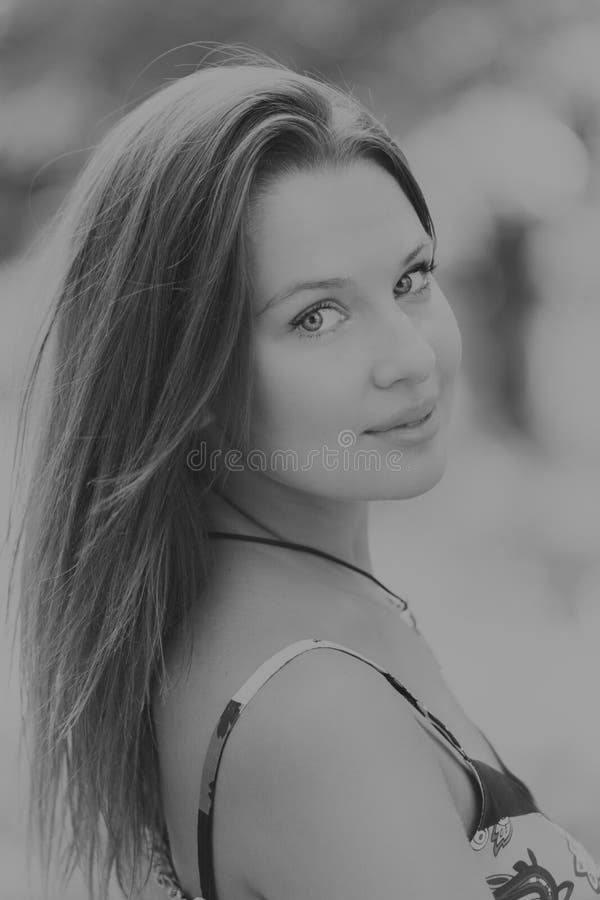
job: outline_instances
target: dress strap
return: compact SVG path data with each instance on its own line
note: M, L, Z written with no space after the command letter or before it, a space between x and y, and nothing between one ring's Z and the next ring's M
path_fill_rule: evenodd
M226 740L244 708L263 685L291 660L306 651L319 648L336 649L358 658L379 671L436 731L455 753L459 755L475 777L484 799L484 789L476 769L459 742L445 725L435 716L392 675L364 655L345 646L331 641L311 638L294 642L276 653L262 664L247 680L228 702L212 733L203 765L197 821L197 840L199 876L204 900L217 900L213 866L212 837L212 821L216 779Z

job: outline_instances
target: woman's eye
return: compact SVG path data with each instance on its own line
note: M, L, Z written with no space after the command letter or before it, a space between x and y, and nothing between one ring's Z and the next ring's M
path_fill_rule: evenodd
M327 309L338 312L338 307L327 301L321 301L296 319L291 324L294 331L298 332L299 336L303 338L318 338L322 336L322 327L324 317L320 311ZM332 329L326 329L327 332Z
M424 292L430 287L431 281L431 275L436 268L436 264L432 261L431 263L423 263L417 268L404 274L397 283L397 286L402 286L402 290L396 291L402 296L412 293L420 294Z
M327 309L342 315L337 305L327 300L323 300L314 305L290 323L293 331L298 333L299 338L318 338L330 332L333 328L323 328L324 317L321 311ZM422 263L403 275L396 284L396 292L401 296L412 294L424 294L431 286L431 275L437 265L432 261ZM397 286L401 286L400 291Z

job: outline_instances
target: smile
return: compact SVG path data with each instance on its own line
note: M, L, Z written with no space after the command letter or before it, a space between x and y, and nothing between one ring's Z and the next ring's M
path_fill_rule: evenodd
M397 444L408 444L417 443L426 440L434 435L439 428L440 422L437 406L435 406L428 414L417 420L379 431L368 431L364 434L369 434L378 439Z

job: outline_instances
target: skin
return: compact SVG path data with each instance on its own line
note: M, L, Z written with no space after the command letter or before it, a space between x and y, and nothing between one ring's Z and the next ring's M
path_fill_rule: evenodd
M462 353L460 333L452 309L433 276L413 269L432 260L434 246L401 188L391 175L371 161L360 160L338 169L321 169L280 178L254 210L251 231L254 271L254 352L256 387L252 411L251 448L261 453L253 468L240 462L238 471L228 471L226 486L211 497L208 511L213 528L240 531L313 545L373 572L368 545L368 507L371 500L399 500L419 495L433 488L443 476L453 393ZM423 442L402 445L365 432L423 400L436 397L438 430ZM336 277L352 278L351 286L297 292L283 303L268 302L294 282ZM296 464L284 467L273 453L292 450ZM357 461L356 451L370 451L370 467ZM422 242L424 247L409 265L402 262ZM333 308L309 311L320 300L328 300ZM339 432L352 433L345 445ZM293 328L303 314L302 325Z
M413 270L432 262L433 244L395 179L372 162L360 161L339 169L320 169L279 179L253 210L251 229L254 292L253 351L255 390L251 416L251 448L272 462L274 451L293 451L300 465L229 469L227 482L204 498L210 528L310 544L373 573L368 544L369 502L410 498L432 489L443 476L454 388L461 361L461 338L453 312L433 276ZM305 897L307 877L315 880L314 896L341 897L375 895L375 891L356 892L364 856L376 867L366 879L380 890L377 896L395 896L400 872L422 873L411 897L460 896L472 900L485 896L484 874L464 837L478 815L480 799L463 766L440 739L425 734L413 711L367 667L339 653L321 651L295 659L265 685L237 724L220 769L213 840L215 868L221 897ZM230 697L268 656L295 640L314 634L350 646L384 666L442 718L473 757L496 764L493 752L459 708L426 644L382 600L382 590L359 574L314 556L238 541L215 541L216 565L191 625L196 647L191 670L155 707L167 816L177 872L191 897L199 895L195 835L199 760L204 759L212 729ZM438 428L427 440L402 446L364 432L430 398L436 398ZM336 836L350 847L355 808L365 809L371 833L367 849L363 834L339 866L320 851ZM298 293L282 304L268 303L295 281L351 277L353 285ZM327 466L320 448L336 449L342 430L356 436L338 467ZM323 773L332 822L322 818L320 787L306 771ZM364 449L378 455L380 466L354 466L355 453ZM377 853L400 827L405 831L391 854L379 863ZM439 869L431 869L429 846L440 847ZM208 445L218 436L219 414L206 432ZM306 316L319 300L328 300L333 308ZM178 673L179 647L170 648L169 665ZM399 467L385 464L391 450L402 453ZM392 756L373 767L370 762L387 747ZM350 796L347 785L368 789L368 796ZM374 773L375 785L355 777L357 771ZM425 244L410 264L403 261L420 243ZM380 798L391 796L387 818ZM426 811L426 824L414 818L420 809ZM397 749L401 744L404 765L398 768ZM282 745L302 748L298 758ZM285 859L285 867L273 867L271 859ZM336 728L331 728L331 708L336 709ZM322 889L334 872L338 882ZM309 717L289 716L290 707Z

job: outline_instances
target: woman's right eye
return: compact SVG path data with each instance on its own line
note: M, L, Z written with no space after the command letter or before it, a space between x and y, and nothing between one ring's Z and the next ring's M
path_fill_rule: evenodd
M339 308L334 304L327 300L323 300L314 305L291 322L292 330L298 333L299 338L317 338L321 337L323 333L328 333L332 329L328 329L324 332L320 331L323 320L320 310L325 309L330 309L338 312ZM310 323L307 330L305 327L305 323ZM312 323L309 322L312 317Z

